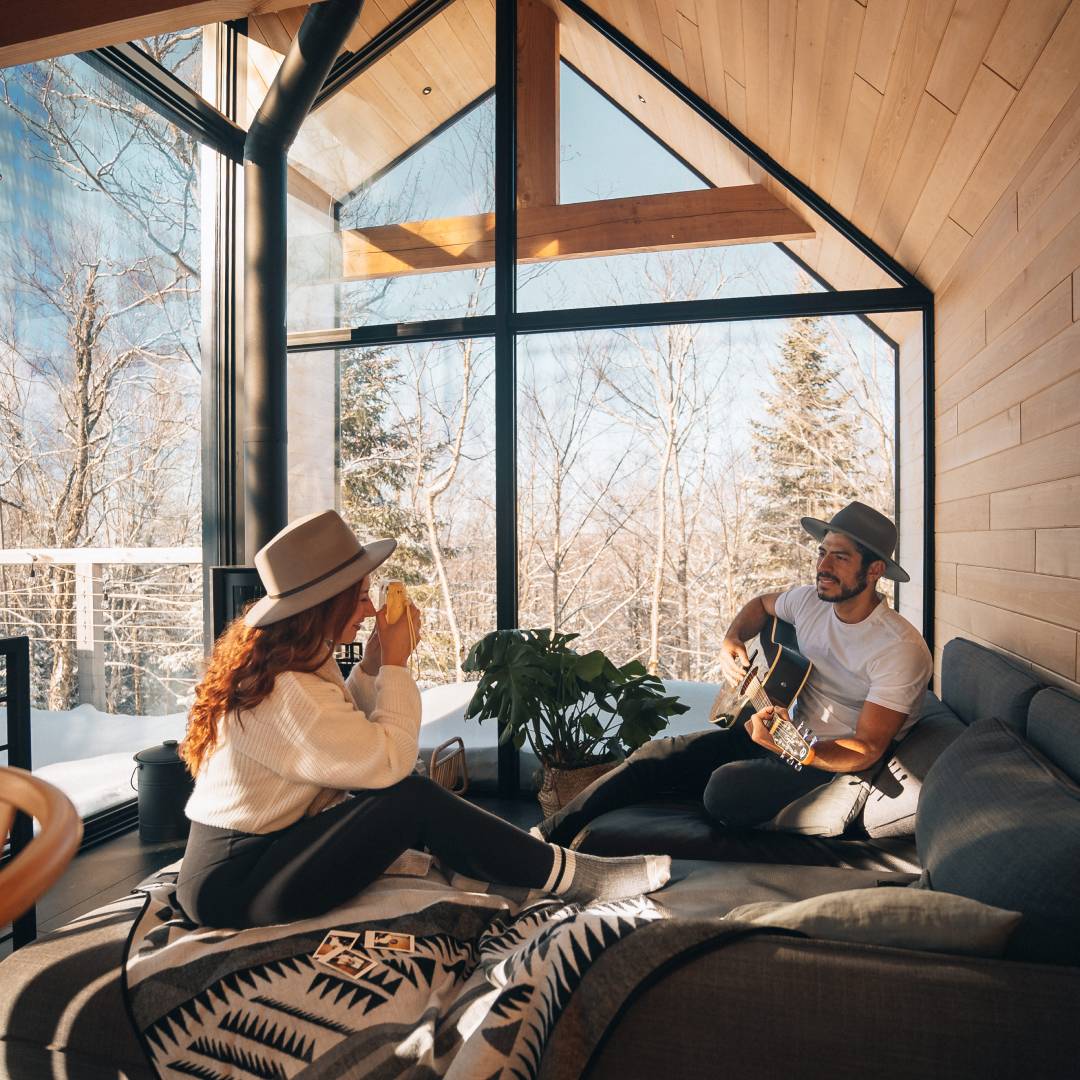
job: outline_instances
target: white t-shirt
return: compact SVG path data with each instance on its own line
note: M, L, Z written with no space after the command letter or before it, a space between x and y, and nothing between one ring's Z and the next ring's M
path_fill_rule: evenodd
M775 606L777 616L795 627L800 652L815 666L796 703L794 716L824 740L854 735L863 703L868 701L907 715L898 735L904 734L917 721L933 668L932 657L922 636L907 620L882 601L867 618L857 623L845 623L836 615L835 606L818 598L814 586L797 586L778 596Z

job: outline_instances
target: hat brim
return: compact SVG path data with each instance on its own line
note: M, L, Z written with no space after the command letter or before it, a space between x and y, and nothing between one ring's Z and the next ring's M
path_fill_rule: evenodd
M800 521L803 528L815 539L821 541L828 532L834 532L842 534L871 550L877 558L885 563L886 569L882 576L888 579L901 583L910 582L910 575L897 563L891 558L876 550L862 538L842 528L838 528L830 523L810 517L802 517Z
M397 546L397 539L383 539L364 545L364 552L361 557L331 576L287 597L275 598L265 596L256 602L244 615L244 623L253 629L267 626L309 609L338 594L370 573L389 558Z

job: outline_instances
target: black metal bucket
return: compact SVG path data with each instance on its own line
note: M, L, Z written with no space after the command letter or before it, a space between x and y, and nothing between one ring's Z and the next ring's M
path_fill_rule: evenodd
M184 838L188 835L190 823L183 810L193 789L194 782L179 754L177 740L165 740L161 745L142 750L133 756L136 763L140 839L146 843Z

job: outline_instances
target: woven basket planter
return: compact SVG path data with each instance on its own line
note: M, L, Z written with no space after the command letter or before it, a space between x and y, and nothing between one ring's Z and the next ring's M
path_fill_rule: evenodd
M567 769L544 766L542 770L542 781L537 797L545 817L549 817L597 779L616 767L617 762L606 762L571 769Z

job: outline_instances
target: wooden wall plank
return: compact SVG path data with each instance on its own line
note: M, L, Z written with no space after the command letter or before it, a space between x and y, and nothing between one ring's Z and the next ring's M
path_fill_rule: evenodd
M1078 89L1062 111L1059 118L1050 131L1050 142L1041 158L1019 186L1017 211L1019 228L1023 230L1046 200L1080 160L1080 89Z
M957 594L1009 611L1032 616L1043 621L1075 630L1080 628L1080 579L969 566L957 566ZM1060 670L1056 665L1047 665Z
M1021 407L1021 436L1023 440L1030 441L1072 425L1080 424L1080 373L1076 373L1025 400ZM1075 366L1078 355L1073 351L1070 358Z
M913 210L895 253L897 258L906 265L919 265L947 215L952 217L963 227L968 228L961 217L949 213L949 209L967 183L1015 96L1015 90L987 67L981 66L976 73L969 92L944 143L938 160Z
M745 66L746 108L747 126L743 131L760 146L767 147L769 142L770 113L769 100L769 3L764 0L742 0L742 25Z
M956 595L956 564L937 562L935 566L935 585L939 591Z
M1036 532L1036 548L1035 569L1038 573L1076 578L1080 578L1080 528L1064 529L1040 530Z
M1004 409L1025 404L1039 397L1039 392L1053 386L1066 376L1080 369L1080 323L1067 322L1064 329L958 403L958 430L963 432L981 423ZM1064 307L1071 309L1070 283L1066 280L1046 298L1055 312L1060 313ZM1037 437L1065 424L1038 431L1034 414L1030 417L1032 437Z
M1053 291L1032 308L1006 332L938 386L935 393L935 408L944 410L956 405L1008 369L1015 363L1056 336L1071 322L1071 306L1066 288Z
M1080 475L1080 429L1073 427L1007 449L941 474L936 480L942 502L974 494L989 493Z
M965 566L976 566L1033 572L1036 568L1036 530L999 530L995 531L963 531L943 533L937 540L936 551L941 560Z
M942 620L959 630L964 637L1002 649L1026 659L1038 658L1044 667L1070 678L1076 676L1075 631L1033 615L1017 613L1009 607L966 595L963 590L972 584L962 578L963 567L958 567L957 594L937 593L935 611L940 611Z
M1019 445L1021 441L1020 416L1020 407L1019 403L1011 408L992 417L981 423L961 432L954 438L937 446L937 468L940 473L945 474L950 470L984 458L991 454Z
M959 111L978 68L1005 10L1007 0L957 0L939 51L927 83L927 92L955 113Z
M728 111L725 74L725 55L729 47L726 30L721 21L720 6L710 0L703 0L697 7L699 38L707 90L705 97L722 115L728 118Z
M1004 291L986 307L986 340L991 341L1004 332L1060 283L1069 281L1076 266L1076 257L1080 247L1080 214L1072 218L1051 243L1029 262ZM1080 179L1080 165L1072 170Z
M990 528L990 494L985 494L946 502L938 502L935 507L935 531L939 534L958 531L982 531Z
M1073 3L1066 12L1040 56L951 212L954 219L968 231L973 232L980 226L994 204L1080 84L1080 4Z
M1077 474L1049 482L1028 484L1023 482L1013 488L994 491L989 495L991 527L996 529L1024 527L1045 528L1073 527L1080 526L1080 469Z

